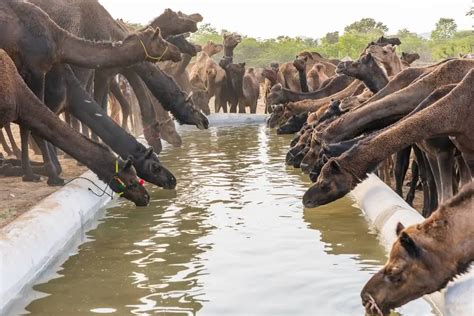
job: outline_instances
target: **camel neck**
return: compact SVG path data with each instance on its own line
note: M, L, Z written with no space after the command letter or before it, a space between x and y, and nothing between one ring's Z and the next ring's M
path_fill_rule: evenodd
M306 71L304 70L298 70L299 79L301 88L302 93L303 92L309 92L308 84L307 82Z
M371 74L371 75L361 79L369 90L375 94L381 90L388 84L389 80L388 78L383 71L379 68L378 70Z
M124 67L145 60L146 53L137 35L127 39L123 42L95 42L79 38L65 31L61 31L61 39L57 42L61 43L59 51L60 63L66 63L86 68L103 68Z
M231 47L225 46L224 49L224 56L228 57L233 58L234 52L234 48L236 47Z
M24 84L24 89L21 89L21 94L18 98L20 102L21 106L19 110L18 123L27 128L37 135L43 138L59 148L85 165L91 170L97 174L100 179L106 182L110 181L114 175L114 168L116 160L115 156L104 146L88 139L75 131L62 121L33 95L33 94Z

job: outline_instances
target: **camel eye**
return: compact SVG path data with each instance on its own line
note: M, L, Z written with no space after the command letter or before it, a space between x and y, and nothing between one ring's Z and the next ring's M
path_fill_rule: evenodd
M390 282L394 283L398 283L402 281L402 277L401 274L396 274L394 275L388 275L388 278Z

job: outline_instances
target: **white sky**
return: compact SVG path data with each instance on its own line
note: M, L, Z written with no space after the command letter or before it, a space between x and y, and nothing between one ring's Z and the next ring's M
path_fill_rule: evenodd
M458 25L458 29L471 30L474 24L473 17L468 17L464 15L472 5L474 0L329 0L223 0L219 1L215 0L98 0L114 17L145 24L163 12L164 8L170 8L176 11L180 10L185 13L198 13L202 14L206 23L210 23L219 30L225 29L254 37L263 38L276 37L280 35L313 37L320 38L328 32L337 30L342 32L345 26L364 17L371 17L386 24L389 28L389 33L393 33L402 28L407 28L411 31L418 33L430 32L440 17L454 18Z

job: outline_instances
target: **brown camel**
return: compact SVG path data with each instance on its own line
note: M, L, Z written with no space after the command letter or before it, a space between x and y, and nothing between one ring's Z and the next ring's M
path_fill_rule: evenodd
M92 42L77 37L60 28L45 12L32 3L20 1L8 0L0 4L0 13L7 18L0 22L0 27L5 31L0 34L0 47L7 51L15 62L21 73L32 90L42 101L44 97L44 80L46 72L50 70L53 65L59 63L69 63L84 67L94 68L105 67L127 66L146 59L152 60L156 57L171 58L180 58L176 53L177 49L164 42L159 31L148 29L130 36L120 43L102 42ZM28 131L22 127L21 131L22 145L22 158L25 175L23 179L27 181L36 181L40 179L32 173L28 155ZM46 144L38 139L45 162L51 166L48 184L53 185L59 185L64 182L57 175L59 167L52 165L51 156ZM36 49L31 49L32 44Z
M250 108L250 113L256 113L257 106L257 102L259 97L259 83L255 73L254 68L245 69L245 63L235 64L231 63L226 65L225 64L226 76L230 81L230 86L238 95L238 101L239 113L245 113L245 108L248 107ZM235 112L236 109L231 106L230 112Z
M373 171L377 165L390 155L414 143L427 139L440 136L450 136L453 142L461 152L472 174L474 174L474 135L470 132L474 124L474 114L472 92L472 87L474 83L474 70L470 69L459 84L448 94L433 104L422 110L413 114L371 137L361 142L337 158L331 158L323 167L317 182L305 194L303 198L304 206L313 207L326 204L345 195L366 177L367 173Z
M400 58L403 64L407 67L417 60L420 59L420 55L417 53L410 53L402 52L401 58Z
M407 67L402 63L402 62L396 53L396 47L389 44L384 46L374 45L370 45L366 50L366 54L370 53L378 62L382 64L387 71L388 76L392 76L397 74Z
M130 161L124 162L115 156L104 146L87 139L70 128L53 113L32 93L18 73L14 63L5 51L0 50L0 80L1 84L0 93L0 107L3 114L0 118L0 128L11 122L15 122L47 140L88 167L95 173L116 192L122 196L132 201L138 206L146 206L149 201L149 196L144 186L140 184L135 171ZM116 171L116 164L118 164L119 172Z
M307 80L309 88L312 91L316 91L321 88L322 84L327 80L329 79L325 72L326 66L321 63L317 63L313 65L313 66L307 73Z
M362 303L368 314L389 314L391 310L423 296L443 289L449 281L466 272L474 259L474 183L472 181L461 189L459 193L436 210L431 216L421 223L404 228L402 224L398 223L396 233L398 237L392 247L389 258L385 266L368 281L361 293Z
M356 136L362 132L367 131L367 125L372 129L379 127L384 127L396 121L409 113L436 88L443 85L459 82L464 76L474 65L474 61L469 59L454 59L441 64L433 71L417 80L406 87L375 101L370 101L387 88L391 89L390 83L365 103L332 123L318 136L321 140L329 143L344 140Z

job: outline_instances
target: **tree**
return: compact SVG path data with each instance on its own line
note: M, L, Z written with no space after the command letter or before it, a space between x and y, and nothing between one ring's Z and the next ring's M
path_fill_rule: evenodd
M323 39L328 44L334 44L338 42L339 40L339 32L337 31L333 32L328 32Z
M374 19L370 18L364 18L359 21L354 22L351 24L345 27L344 32L348 32L369 33L375 31L381 35L382 35L386 32L388 32L388 27L381 22L376 22Z
M431 38L435 40L444 40L449 39L453 37L457 30L457 25L454 20L455 19L447 18L440 18L431 34Z

